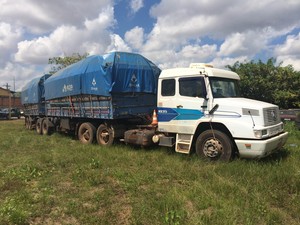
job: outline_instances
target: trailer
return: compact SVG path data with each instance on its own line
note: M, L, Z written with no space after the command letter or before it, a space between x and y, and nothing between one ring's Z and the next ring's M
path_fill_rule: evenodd
M21 101L23 105L24 109L25 121L25 125L27 129L31 129L35 128L37 118L41 116L42 117L46 116L45 115L45 93L44 84L45 80L49 78L51 74L46 74L44 75L36 78L32 80L23 87L21 94Z
M161 70L149 60L138 54L119 52L114 52L102 56L98 55L91 56L61 70L49 77L38 78L29 83L23 91L25 94L30 92L28 87L32 86L36 87L32 83L36 84L39 79L45 82L38 87L44 88L44 95L37 99L32 96L28 96L27 103L24 96L24 105L26 113L26 120L35 126L37 133L42 134L49 134L54 131L73 132L82 143L93 143L96 137L99 144L104 145L110 145L117 139L123 137L124 131L137 124L144 125L151 123L151 115L156 106L157 96L156 98L158 77Z
M49 134L55 131L73 132L83 144L89 144L97 141L98 145L111 146L116 140L131 144L142 146L160 145L174 148L176 152L187 154L194 152L201 158L228 161L237 156L244 158L260 158L265 157L280 149L287 141L288 133L284 131L283 124L280 119L278 106L272 104L241 97L238 83L240 78L236 73L221 69L216 69L209 65L194 63L187 68L177 68L161 70L149 60L139 54L120 52L114 52L100 56L91 56L59 71L46 79L42 77L45 95L41 96L39 101L24 101L26 121L30 121L29 129L35 127L38 134ZM34 111L40 104L44 110Z

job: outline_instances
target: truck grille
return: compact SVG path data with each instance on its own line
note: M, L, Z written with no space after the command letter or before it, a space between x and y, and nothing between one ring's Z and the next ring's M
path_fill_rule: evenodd
M280 116L278 107L273 107L271 108L267 108L263 109L264 119L264 124L265 126L269 126L277 124L280 122Z

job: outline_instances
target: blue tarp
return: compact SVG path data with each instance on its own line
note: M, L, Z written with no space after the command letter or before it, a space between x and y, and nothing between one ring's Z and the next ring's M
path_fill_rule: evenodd
M44 92L45 94L44 87L44 81L50 77L52 75L46 74L42 76L34 79L32 80L23 87L21 94L21 101L23 105L26 104L35 104L40 103L42 98L44 98Z
M149 60L138 54L122 52L114 52L102 56L98 55L90 56L57 72L45 81L45 99L47 100L69 96L84 94L106 96L110 96L114 93L126 93L131 92L152 93L156 94L157 90L158 77L160 73L160 69Z

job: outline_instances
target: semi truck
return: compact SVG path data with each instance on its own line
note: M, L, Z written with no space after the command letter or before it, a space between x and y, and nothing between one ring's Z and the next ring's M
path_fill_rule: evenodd
M244 98L240 95L238 74L226 70L214 68L210 65L198 63L193 63L187 68L176 68L161 70L151 61L139 54L120 52L114 52L103 55L97 55L88 57L59 71L51 76L47 74L33 80L22 89L22 100L25 110L25 126L29 129L35 129L38 134L48 135L55 131L72 132L82 143L89 144L95 142L103 146L109 146L118 140L130 144L144 146L158 145L174 148L176 152L188 154L195 152L199 157L214 161L228 161L237 156L244 158L263 158L282 148L288 137L280 118L278 106L268 103Z

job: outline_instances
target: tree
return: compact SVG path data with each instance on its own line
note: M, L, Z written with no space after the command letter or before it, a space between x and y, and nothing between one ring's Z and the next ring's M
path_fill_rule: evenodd
M49 64L53 65L51 68L50 74L53 74L61 69L66 67L81 60L85 58L90 54L86 53L82 55L78 53L74 53L70 56L61 57L57 57L49 58L48 63Z
M257 62L252 61L243 63L237 62L232 66L228 65L227 67L232 71L236 72L240 75L241 79L240 85L243 96L249 98L255 99L272 103L279 105L280 108L300 108L300 71L295 71L291 65L283 67L281 65L283 64L276 65L276 59L270 58L265 64L260 60Z

